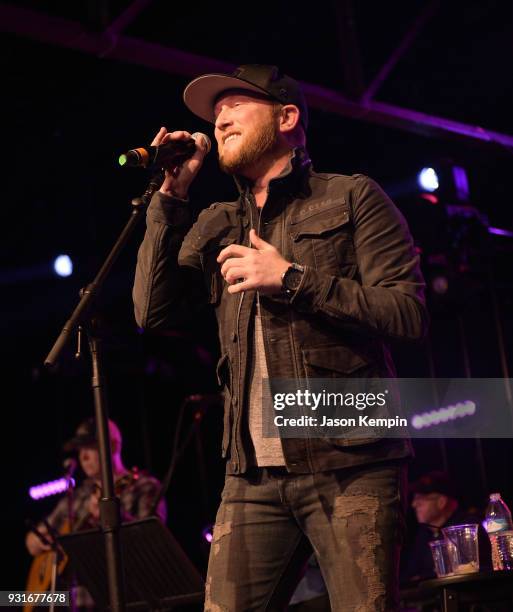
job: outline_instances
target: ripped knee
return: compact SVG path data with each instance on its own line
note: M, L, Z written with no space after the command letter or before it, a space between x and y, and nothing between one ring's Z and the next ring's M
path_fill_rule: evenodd
M220 543L222 539L230 534L232 530L232 521L225 521L227 522L217 523L214 528L212 539L212 555L218 555L220 548Z
M367 596L365 603L358 607L357 612L365 612L369 610L381 610L384 603L386 590L385 579L378 558L382 542L381 536L378 529L378 515L380 504L379 497L365 493L355 493L343 494L336 498L333 509L333 519L338 520L344 520L348 533L348 542L355 562L360 574L359 578L364 583Z
M212 599L211 591L212 577L209 577L206 582L205 587L205 595L204 612L231 612L227 608L216 603Z

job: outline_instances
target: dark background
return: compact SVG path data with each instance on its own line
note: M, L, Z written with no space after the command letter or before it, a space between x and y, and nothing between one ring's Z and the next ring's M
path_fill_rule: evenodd
M5 541L2 588L22 589L29 563L23 544L25 518L39 519L56 501L30 501L27 492L29 485L56 478L61 470L61 445L84 417L92 414L88 354L79 362L73 361L74 346L67 350L56 373L45 372L41 363L77 300L79 288L91 280L128 217L131 198L143 192L148 177L144 171L119 169L117 155L129 148L149 143L160 126L212 133L212 127L191 115L180 99L188 77L171 68L167 72L109 59L109 53L88 54L21 36L12 27L1 38L3 161L1 259L3 374L3 533ZM414 178L421 168L450 158L468 170L472 207L489 218L490 225L513 230L511 186L513 168L511 151L466 140L419 135L312 109L308 139L316 170L370 175L385 187L406 215L422 253L422 265L429 284L438 274L447 277L450 289L442 296L428 290L432 324L429 340L425 344L394 347L400 376L505 376L498 343L497 320L502 324L507 366L511 368L513 238L489 235L481 222L447 219L444 206L454 203L448 194L435 206L422 199ZM214 369L217 358L216 334L210 317L157 338L138 333L132 315L131 288L141 227L110 277L100 304L107 325L106 354L111 415L123 429L125 464L146 467L162 478L170 458L178 406L188 394L217 392ZM476 1L440 5L377 94L378 100L513 135L512 10L510 1ZM351 95L355 82L343 78L345 53L336 2L320 1L304 7L287 3L181 3L153 0L123 34L236 65L249 62L275 63L293 77ZM214 518L224 471L220 456L221 409L210 401L198 431L187 446L168 495L170 527L193 560L203 569L208 551L200 533ZM499 490L513 507L512 441L415 441L417 457L411 467L412 477L432 468L447 467L462 488L465 503L482 507L489 492ZM400 1L380 3L365 0L354 3L364 83L369 83L427 2ZM18 6L72 19L90 32L100 32L130 3L119 0L110 2L16 2ZM198 211L211 202L236 195L231 179L220 174L212 152L192 192L193 207ZM59 279L52 271L53 258L60 253L70 254L75 266L72 277ZM185 408L184 430L191 426L199 404L190 404Z

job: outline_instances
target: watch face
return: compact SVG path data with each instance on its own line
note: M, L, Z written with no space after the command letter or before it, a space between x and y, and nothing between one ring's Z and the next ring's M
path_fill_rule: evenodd
M301 282L302 277L302 273L300 270L290 267L286 272L284 278L284 285L287 290L291 291L295 291L299 286Z

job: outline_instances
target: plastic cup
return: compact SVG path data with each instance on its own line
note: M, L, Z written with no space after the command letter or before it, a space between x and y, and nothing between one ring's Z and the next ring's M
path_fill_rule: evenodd
M479 571L478 527L478 524L465 524L447 527L442 529L445 538L451 542L455 548L455 557L453 569L455 574L463 574L477 572Z
M433 559L435 572L438 578L454 575L454 563L456 559L456 550L452 542L446 539L440 539L429 542Z

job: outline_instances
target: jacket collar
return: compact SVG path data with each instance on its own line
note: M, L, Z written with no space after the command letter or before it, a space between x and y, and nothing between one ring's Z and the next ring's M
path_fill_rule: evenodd
M283 171L269 182L269 193L278 189L285 188L290 191L296 191L302 185L302 180L311 166L311 160L308 153L304 147L295 147L291 152L289 160ZM252 182L245 177L236 175L234 180L241 196L248 192L251 188Z

